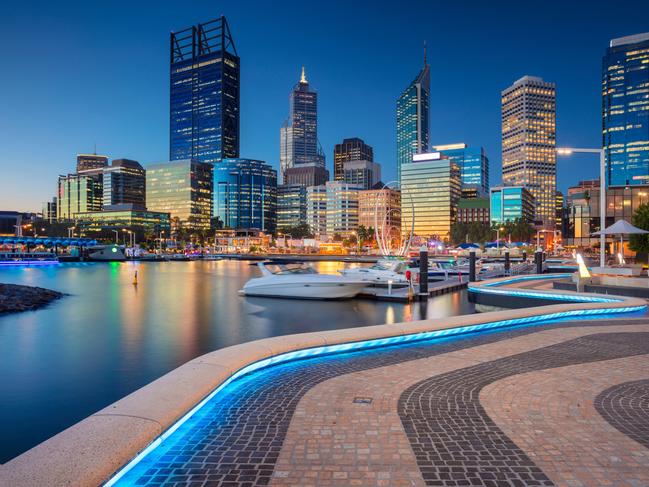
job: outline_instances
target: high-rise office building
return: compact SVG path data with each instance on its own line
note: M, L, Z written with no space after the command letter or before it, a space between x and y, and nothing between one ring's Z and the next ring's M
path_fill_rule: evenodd
M110 206L119 205L130 205L132 209L143 210L146 208L146 173L144 169L137 161L126 159L117 159L112 161L111 165L103 168L103 204L105 210Z
M58 176L57 203L57 221L73 220L77 214L83 212L101 211L103 206L103 192L101 180L92 175L72 174Z
M317 93L311 90L303 67L300 79L291 92L289 100L289 118L280 129L280 180L282 184L287 183L285 176L286 170L290 168L308 166L325 167L325 158L319 145L317 129Z
M384 187L382 183L378 183L373 189L360 191L359 194L359 224L367 228L374 228L378 227L387 233L396 237L400 236L401 224L401 196L400 191L395 189Z
M146 202L148 211L170 213L173 229L177 230L178 226L191 230L201 230L209 229L212 215L213 169L211 164L186 159L148 165L146 172Z
M536 207L533 194L524 186L501 186L491 188L490 193L490 219L492 224L500 224L517 220L521 220L532 223L534 219Z
M102 169L108 165L108 157L103 155L91 154L77 154L77 164L76 169L77 173L84 171Z
M52 223L57 220L57 197L55 196L49 201L43 202L42 213L43 220L48 221L46 222Z
M489 162L483 147L469 147L464 143L458 143L456 144L438 145L433 147L434 150L440 152L454 161L460 166L461 173L462 195L463 198L477 197L486 197L489 193Z
M284 184L291 185L301 185L306 187L311 186L316 186L325 184L329 178L329 171L324 167L309 164L287 168L284 174Z
M238 229L254 229L263 231L267 233L275 233L277 221L277 171L263 161L240 158L236 159L224 159L214 167L213 206L213 217L218 218L225 228Z
M365 160L345 161L342 181L351 184L360 186L363 189L370 189L381 180L381 166L377 163Z
M610 45L603 58L602 73L602 91L603 147L606 159L606 187L649 185L649 32L611 40Z
M427 152L429 145L429 109L430 87L430 68L427 62L424 48L424 66L410 85L406 88L397 101L396 115L397 131L397 179L401 183L401 165L412 163L412 155Z
M360 186L348 184L342 181L330 181L326 183L326 232L328 236L332 237L337 234L343 237L348 237L357 231L359 223L359 193L362 188Z
M334 180L344 180L344 163L352 161L366 161L373 162L373 148L369 145L359 138L349 138L343 140L342 144L336 144L334 150Z
M284 232L293 227L307 223L307 203L306 199L307 189L304 185L280 185L277 189L277 228L278 232Z
M525 186L535 198L535 219L542 222L543 227L553 229L555 225L556 159L556 86L537 77L524 76L502 92L502 171L503 183L507 186Z
M307 223L311 230L317 237L321 238L325 236L327 232L327 189L325 184L315 186L306 187Z
M190 159L200 162L216 163L222 159L239 157L240 133L240 62L228 24L224 17L170 34L170 160L185 160Z
M402 165L401 184L401 204L402 232L409 232L413 227L413 207L414 209L414 235L421 237L430 238L441 241L449 240L451 226L456 220L457 204L461 194L461 179L459 166L449 158L438 152L413 155L411 162Z

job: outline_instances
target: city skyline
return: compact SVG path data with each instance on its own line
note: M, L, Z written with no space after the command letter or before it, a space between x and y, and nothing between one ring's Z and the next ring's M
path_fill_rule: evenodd
M265 64L258 62L270 47L282 49L277 43L259 44L259 35L250 28L255 24L242 9L228 8L220 12L201 4L186 15L173 16L170 9L140 33L138 69L121 69L116 55L101 57L118 35L133 40L127 27L145 14L136 10L130 20L107 15L77 51L87 51L85 56L72 56L82 73L102 61L104 79L84 77L84 88L76 91L74 82L64 90L51 90L44 101L38 92L31 98L25 98L30 82L12 88L12 54L7 55L10 76L0 83L2 93L18 93L3 103L8 115L0 124L6 137L0 154L6 185L0 195L0 205L9 209L37 211L55 192L56 175L73 171L75 154L91 152L96 143L98 152L114 159L127 158L139 161L143 166L168 159L168 79L168 63L160 62L167 54L168 32L225 15L229 22L242 62L241 154L266 161L278 170L277 127L285 116L286 80L294 84L295 72L304 64L321 98L321 135L328 168L332 170L333 146L345 137L360 137L375 148L376 159L382 162L385 181L396 177L394 103L421 63L421 42L427 40L431 79L431 145L459 142L484 146L491 163L491 184L500 183L499 114L500 91L524 75L540 76L557 83L557 135L560 145L600 146L601 140L601 61L610 39L644 32L647 28L627 15L634 5L631 1L609 15L607 26L576 37L573 31L559 29L558 39L571 38L575 50L589 42L588 54L581 59L569 59L570 48L560 50L558 40L521 41L506 58L508 65L484 74L480 86L457 79L457 73L467 76L484 61L476 54L486 46L467 51L469 40L457 45L436 35L445 28L418 21L395 47L372 36L368 41L341 35L351 53L372 42L376 51L369 56L368 65L381 58L381 51L398 52L400 58L377 64L375 72L343 69L349 65L341 63L339 72L330 73L334 48L324 52L312 49L328 40L321 27L300 36L301 49L290 48ZM48 16L55 31L65 28L66 22L99 16L103 7L33 17L36 25ZM560 191L584 178L584 166L572 161L557 164ZM137 88L144 82L155 87L150 96L133 89L142 100L119 96L122 85L105 85L115 80L111 72L116 71ZM69 81L70 71L44 63L52 86ZM10 29L19 25L31 9L14 6L10 9ZM59 104L71 106L70 113L61 113L61 126L50 127L51 115ZM567 28L568 20L577 18L577 11L557 6L567 16L557 23ZM387 23L388 12L372 13L367 24ZM461 67L450 59L459 54L472 54ZM529 52L524 62L514 62L516 48ZM438 7L443 18L452 19L454 7ZM596 162L586 158L590 176L596 177ZM75 40L73 35L61 35L62 47ZM362 83L363 97L349 87ZM38 169L38 175L22 170L28 164ZM27 134L38 137L38 143L26 144ZM18 47L23 56L29 53L30 45ZM334 9L322 6L322 13L326 18ZM291 20L290 16L273 27L277 29ZM376 73L389 70L383 81ZM28 118L35 113L43 113L42 119ZM477 22L473 15L465 17L468 23ZM475 45L480 35L468 36ZM500 38L494 26L493 42ZM272 61L280 65L269 72ZM13 98L21 100L19 112ZM475 4L476 18L481 7ZM450 90L447 82L455 80ZM503 53L493 52L494 59ZM115 118L113 110L123 116ZM129 53L122 62L131 60ZM259 11L267 7L257 4Z

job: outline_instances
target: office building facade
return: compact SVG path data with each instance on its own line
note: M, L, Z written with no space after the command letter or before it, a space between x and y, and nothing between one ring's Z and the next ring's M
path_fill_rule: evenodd
M146 204L149 211L169 213L171 217L173 229L176 230L179 226L191 230L209 230L212 211L213 176L213 165L188 159L160 163L147 166L146 175Z
M101 180L91 175L73 174L59 176L57 188L57 221L73 220L78 213L86 212L101 211L103 208L103 188Z
M260 230L266 233L275 233L277 226L277 172L271 166L260 160L238 158L236 159L224 159L214 168L213 203L213 217L219 219L223 224L223 228L240 229L253 229Z
M369 190L376 185L381 179L381 166L377 163L365 160L345 161L343 172L343 181L349 184L360 186L363 189Z
M430 78L430 70L424 51L424 66L410 85L406 88L397 101L396 114L397 136L397 179L401 183L401 171L402 165L411 163L413 155L427 152L430 138L429 129Z
M497 225L518 220L522 220L530 223L534 222L536 207L533 194L525 187L521 186L501 186L491 188L490 197L490 220L492 225Z
M602 146L605 152L606 164L606 187L635 186L649 185L649 33L645 33L612 40L603 58L602 73L602 127L603 139Z
M362 188L357 185L348 184L343 181L330 181L326 183L326 232L329 237L336 235L344 237L348 237L356 233L359 223L359 193Z
M307 222L311 231L317 237L321 239L325 237L327 232L327 189L325 184L315 186L306 187Z
M374 189L360 191L358 196L359 200L359 226L363 226L367 228L378 228L397 237L401 234L401 194L399 190L388 188L384 188L380 182Z
M553 229L556 223L555 212L556 172L556 94L555 85L544 81L539 77L525 76L501 93L502 115L502 174L504 186L524 186L534 195L535 205L535 219L541 222L544 228Z
M149 211L142 209L111 209L98 212L90 212L80 213L76 215L76 225L79 229L81 236L91 236L102 233L107 233L113 230L121 231L125 229L135 232L141 236L158 237L162 231L166 236L170 236L171 224L171 218L169 213Z
M478 198L462 198L458 201L457 220L458 223L467 224L472 224L476 223L484 225L490 225L490 203L489 198L476 197Z
M142 166L136 161L127 159L117 159L112 161L111 165L103 168L103 205L105 210L114 205L131 205L135 209L144 210L146 207L146 172Z
M464 143L432 146L434 150L439 152L448 157L459 165L461 173L462 198L478 197L487 197L489 193L489 162L483 147L469 147Z
M439 241L445 241L449 239L451 226L456 220L458 201L461 195L461 179L459 166L449 158L438 152L430 153L414 154L411 162L402 166L401 181L401 198L402 232L409 232L413 227L413 207L414 209L414 235L421 237Z
M285 175L287 169L295 167L308 166L325 167L325 158L318 141L318 97L316 92L311 90L303 66L300 80L294 87L289 98L289 117L280 130L280 181L282 185L287 183Z
M367 161L374 162L373 148L369 145L359 138L349 138L343 140L343 142L335 145L334 152L334 180L344 180L344 164L353 161Z
M92 170L102 169L108 165L108 157L103 155L91 154L78 154L77 157L76 172L78 173L83 171Z
M289 168L284 172L284 184L291 185L301 185L306 187L311 186L316 186L325 184L329 179L329 171L325 168L321 166L310 164L306 165L302 165Z
M277 189L277 231L282 233L293 227L307 223L307 188L302 185L280 185Z
M194 160L200 162L215 163L222 159L239 157L240 133L240 60L225 16L215 20L171 33L170 38L170 160Z

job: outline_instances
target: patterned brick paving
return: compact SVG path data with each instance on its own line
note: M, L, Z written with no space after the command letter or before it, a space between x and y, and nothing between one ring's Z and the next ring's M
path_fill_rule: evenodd
M583 325L572 323L561 323L513 330L411 345L307 360L284 365L261 371L231 386L226 394L211 402L121 480L124 484L149 485L199 485L242 486L265 485L270 482L296 406L305 393L315 386L329 379L342 375L434 356L534 333L550 326L554 328L569 328ZM331 477L337 479L343 485L358 485L361 478L344 477L345 473L332 470ZM386 482L381 473L374 472L374 485L398 485ZM306 474L299 484L306 485L309 478ZM447 445L452 451L465 445ZM458 482L447 485L462 485Z
M610 387L597 396L594 403L596 409L613 427L645 447L649 449L649 379L632 381Z

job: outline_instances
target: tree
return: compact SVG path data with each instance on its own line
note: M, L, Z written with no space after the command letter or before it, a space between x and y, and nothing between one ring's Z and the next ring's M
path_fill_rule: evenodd
M649 230L649 204L642 204L637 209L632 218L632 224L635 226L644 230ZM629 239L629 248L638 253L645 253L649 252L649 234L632 234Z
M285 235L289 235L293 238L297 239L308 238L313 238L314 235L307 223L302 223L300 224L286 228L284 232Z

